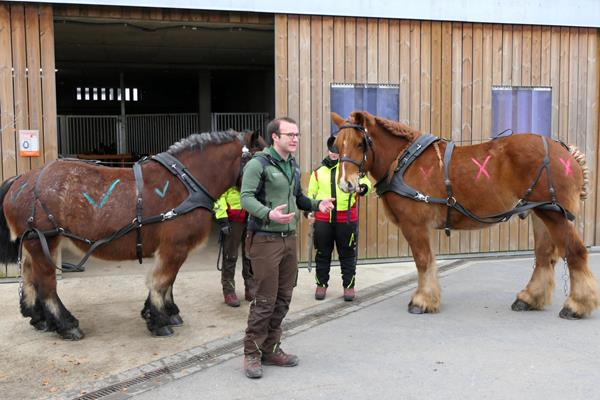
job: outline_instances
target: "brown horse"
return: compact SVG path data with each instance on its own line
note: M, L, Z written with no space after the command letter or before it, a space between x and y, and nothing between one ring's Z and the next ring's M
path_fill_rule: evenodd
M537 310L550 303L554 284L554 265L559 257L567 259L570 275L570 293L559 315L568 319L577 319L590 314L600 304L597 282L588 266L586 249L574 225L570 221L579 210L580 201L587 196L588 172L583 154L573 147L532 134L514 135L475 145L457 147L452 153L454 145L418 131L398 122L383 119L364 112L352 112L348 122L333 112L332 119L339 129L335 143L340 152L341 168L338 183L342 190L352 192L357 188L359 176L367 170L378 182L379 190L388 218L400 228L412 251L418 272L418 286L408 306L410 313L438 312L440 307L440 290L434 256L430 243L432 229L482 229L486 224L504 221L515 213L522 215L532 211L535 246L535 268L528 284L518 295L511 308L516 311Z
M83 338L77 319L67 310L57 294L55 258L61 241L67 239L85 253L92 247L95 257L110 260L127 260L155 256L157 260L148 280L149 292L142 314L150 331L156 336L167 336L173 333L172 327L183 323L173 297L173 284L179 269L190 251L206 239L211 227L212 201L239 181L242 162L254 151L262 149L266 143L256 133L228 131L194 134L172 145L167 152L158 155L169 161L167 166L178 165L179 175L155 159L142 162L138 180L131 168L111 168L74 160L55 160L42 167L6 181L0 189L0 262L15 262L19 241L22 246L21 271L23 281L20 302L23 316L31 318L30 322L37 330L56 331L65 339L76 340Z

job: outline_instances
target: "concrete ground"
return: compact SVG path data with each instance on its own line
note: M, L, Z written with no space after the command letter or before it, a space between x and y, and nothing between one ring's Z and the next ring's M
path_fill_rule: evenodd
M299 356L301 361L295 369L265 366L262 380L249 380L244 375L240 350L218 364L179 379L172 373L160 378L167 381L133 397L137 400L192 399L230 400L239 399L340 399L423 399L438 400L525 399L534 400L599 399L600 311L596 310L589 318L574 321L557 317L565 298L562 261L556 265L556 286L552 303L542 311L512 312L510 306L516 294L531 277L532 258L472 260L441 273L442 301L441 313L411 316L405 309L412 290L410 283L367 304L362 303L333 318L324 318L318 323L299 331L290 330L284 341L284 349ZM600 276L600 254L590 256L590 266L596 277ZM130 387L127 393L115 393L110 400L126 399L135 394L136 387Z
M79 320L86 337L80 342L64 342L54 333L43 333L34 330L18 311L18 283L0 283L0 302L3 312L0 321L0 398L21 399L43 398L68 393L75 393L81 388L136 367L219 340L241 336L245 327L249 303L243 300L240 308L230 308L223 303L219 273L216 269L216 241L213 237L207 246L192 253L178 275L174 290L175 298L185 322L170 338L155 338L150 335L139 313L147 294L145 283L147 273L152 267L153 261L148 259L141 266L136 262L109 263L95 260L88 262L85 272L64 274L58 283L58 292L64 304ZM328 304L343 303L339 269L334 266L327 299L323 302L314 301L314 269L311 274L305 269L300 270L298 283L291 306L290 316L310 313L312 308ZM412 263L359 265L357 275L357 297L363 291L382 283L413 273L415 269ZM238 296L243 296L243 280L238 266ZM76 261L75 257L65 254L65 261Z

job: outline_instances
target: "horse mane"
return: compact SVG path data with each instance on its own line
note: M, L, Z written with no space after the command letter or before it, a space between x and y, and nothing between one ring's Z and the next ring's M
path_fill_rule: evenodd
M399 122L386 119L379 117L375 117L376 124L384 128L390 133L395 136L401 137L405 139L409 142L413 142L415 139L421 135L421 132L409 126Z
M218 131L212 132L196 133L184 138L170 146L166 153L173 155L175 155L187 150L197 149L201 151L208 145L217 145L231 142L236 139L239 139L237 132L231 130L226 131Z

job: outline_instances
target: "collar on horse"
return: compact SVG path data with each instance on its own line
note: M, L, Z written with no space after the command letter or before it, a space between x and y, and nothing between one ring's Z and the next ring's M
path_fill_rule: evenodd
M428 203L444 205L448 208L445 225L445 232L449 237L451 226L451 211L455 210L469 218L481 223L490 224L506 221L516 214L523 218L526 212L532 209L538 209L559 212L571 222L575 219L574 215L556 201L556 193L552 181L548 151L547 137L541 136L543 143L545 154L542 164L539 168L535 178L525 193L514 208L505 212L483 217L478 216L458 202L453 193L452 184L449 176L450 164L455 144L452 140L448 142L444 154L444 183L448 197L443 198L433 197L420 192L404 182L404 175L411 164L431 145L442 139L430 134L422 134L404 150L390 179L388 172L375 184L376 191L379 196L390 191L413 200ZM363 136L363 158L360 163L346 157L341 157L339 162L349 162L359 167L360 177L364 176L364 170L368 155L369 148L373 149L373 143L366 129L360 125L346 124L338 129L351 128L357 129ZM530 202L528 198L539 181L544 170L546 171L550 201Z

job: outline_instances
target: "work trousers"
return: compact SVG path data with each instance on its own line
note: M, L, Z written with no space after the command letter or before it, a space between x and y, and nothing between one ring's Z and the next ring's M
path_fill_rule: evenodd
M242 244L242 275L245 284L245 288L251 292L253 288L253 277L250 259L246 255L244 243L246 231L246 223L240 222L229 221L231 231L229 235L224 235L223 242L223 252L221 278L222 286L224 295L235 293L235 272L238 256L238 249Z
M333 249L335 244L338 253L341 269L343 286L346 288L353 288L355 284L356 262L355 264L356 250L356 238L357 222L345 223L340 222L334 223L316 220L314 223L313 239L316 250L315 260L316 268L316 281L317 285L327 287L330 276L330 269Z
M298 271L297 264L296 238L295 234L285 237L275 234L254 234L249 231L246 239L247 253L252 262L256 292L255 299L251 302L244 344L244 354L249 355L256 355L273 352L280 341L282 332L281 324L288 311Z

